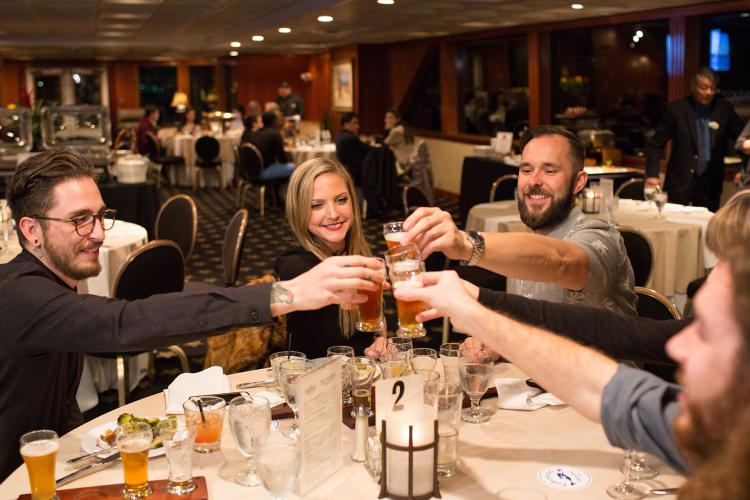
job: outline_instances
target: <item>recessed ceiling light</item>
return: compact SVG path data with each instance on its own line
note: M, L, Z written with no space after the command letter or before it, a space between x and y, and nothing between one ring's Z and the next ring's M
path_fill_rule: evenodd
M395 0L377 0L377 3L383 5L393 5L395 2Z
M632 40L637 43L640 39L637 35L633 35Z
M230 46L234 48L238 48L241 47L241 42L237 41L232 41L230 44Z
M251 37L252 41L259 42L260 42L264 40L264 36L260 35L254 35Z
M745 18L750 17L750 13L746 12L742 12L744 13L741 13L741 17Z
M645 35L644 34L642 30L637 30L635 34L637 36L640 38L641 38Z
M287 27L280 27L279 29L278 27L278 32L280 33L287 34L292 32L291 28Z
M577 3L573 3L572 5L571 3L571 8L575 10L580 10L584 8L583 4Z
M239 55L238 51L232 50L234 51L230 51L229 54L231 57L235 57Z
M319 22L326 23L331 22L333 21L333 17L328 15L320 15L322 16L318 16L317 19Z

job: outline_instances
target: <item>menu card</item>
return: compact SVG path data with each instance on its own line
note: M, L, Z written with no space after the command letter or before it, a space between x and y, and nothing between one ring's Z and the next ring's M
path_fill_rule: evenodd
M341 421L342 415L342 358L332 357L321 360L314 369L300 377L297 395L297 403L299 408L300 446L302 460L298 483L299 495L304 496L319 483L331 476L343 466Z

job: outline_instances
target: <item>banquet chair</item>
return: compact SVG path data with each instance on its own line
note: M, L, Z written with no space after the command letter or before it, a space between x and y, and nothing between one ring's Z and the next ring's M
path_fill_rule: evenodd
M489 196L489 201L490 203L503 200L513 200L515 197L515 191L517 187L518 175L514 174L508 174L499 177L492 183Z
M114 142L113 150L115 151L124 149L133 151L137 149L137 138L136 134L135 129L131 128L122 128L118 133Z
M661 320L678 320L683 318L679 310L666 296L655 290L648 288L636 286L635 291L638 297L637 311L639 316L652 319Z
M265 211L265 198L266 188L270 186L274 187L283 184L288 179L278 179L260 180L260 174L264 167L263 157L259 149L251 143L247 142L240 145L238 151L239 160L238 167L240 176L238 181L236 202L238 207L243 207L246 196L253 187L257 187L259 194L259 209L260 217L264 217ZM272 194L275 193L275 189L271 189Z
M241 258L248 226L249 214L248 210L243 208L239 210L233 215L228 224L225 233L222 249L223 286L230 287L235 286L238 278ZM200 290L215 286L202 282L187 281L185 285L186 290Z
M178 194L166 200L159 210L155 223L155 239L161 239L173 241L178 245L183 254L185 262L189 261L195 247L197 235L198 219L196 204L190 196L183 194Z
M418 187L415 185L411 184L404 187L402 191L402 199L405 218L409 216L413 211L420 207L427 207L432 206L424 192Z
M220 148L220 143L216 138L209 136L203 136L198 138L195 144L196 160L196 166L193 181L193 189L196 190L200 185L201 178L205 183L204 171L208 169L214 170L217 174L219 178L219 187L223 186L223 169L221 159L219 158Z
M183 291L185 268L182 251L173 241L155 240L139 248L130 254L115 278L112 289L111 297L130 301L147 298L151 295ZM129 391L129 359L144 352L88 353L100 357L115 358L116 362L118 393L118 402L120 406L124 405ZM181 347L175 345L166 347L178 357L182 371L186 373L190 372L189 362L185 353Z
M634 227L617 225L616 228L621 234L634 274L636 286L645 286L648 282L651 276L653 269L653 259L654 251L650 240L643 232Z
M644 192L643 192L645 180L642 178L632 178L622 183L617 189L614 194L614 197L638 200L644 200Z
M185 164L183 157L169 156L163 153L162 149L159 144L158 138L151 132L147 132L146 151L140 151L140 154L147 156L155 166L154 172L157 188L159 188L161 183L161 174L164 167L172 167Z

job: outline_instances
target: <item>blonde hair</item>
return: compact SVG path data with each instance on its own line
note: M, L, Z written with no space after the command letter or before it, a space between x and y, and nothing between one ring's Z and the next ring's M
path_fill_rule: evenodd
M286 213L288 222L299 244L306 250L311 252L321 260L325 259L334 255L325 242L309 231L308 226L310 216L314 182L321 175L330 173L338 175L345 183L350 196L353 215L350 227L345 238L344 255L356 255L371 256L371 250L364 236L361 219L360 206L356 189L353 181L347 170L337 161L319 158L313 158L296 167L289 181L286 199ZM346 311L339 309L339 324L342 332L348 339L354 329L357 314L354 310Z

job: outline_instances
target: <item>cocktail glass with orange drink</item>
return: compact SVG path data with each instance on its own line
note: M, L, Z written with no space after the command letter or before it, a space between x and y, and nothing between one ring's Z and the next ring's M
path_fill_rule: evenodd
M191 426L195 428L195 443L193 449L199 453L207 453L218 451L221 446L221 438L226 402L221 398L214 396L193 396L183 403L183 407L187 425Z

